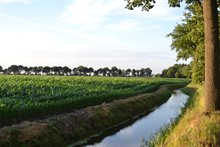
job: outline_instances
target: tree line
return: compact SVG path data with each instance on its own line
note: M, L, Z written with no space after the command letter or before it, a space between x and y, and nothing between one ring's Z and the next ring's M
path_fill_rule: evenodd
M47 66L39 66L29 67L21 65L12 65L7 68L3 69L1 65L0 68L0 74L20 75L52 75L77 76L104 76L123 77L131 77L129 76L136 77L151 77L152 75L152 71L150 68L132 69L121 69L114 66L110 68L106 67L102 68L100 68L96 70L91 67L79 66L75 68L72 69L66 66L62 67L63 66L55 66L51 67Z
M174 65L169 67L169 68L163 70L161 74L157 74L154 76L159 77L174 78L190 78L190 80L192 76L192 72L191 65L189 64L174 64Z

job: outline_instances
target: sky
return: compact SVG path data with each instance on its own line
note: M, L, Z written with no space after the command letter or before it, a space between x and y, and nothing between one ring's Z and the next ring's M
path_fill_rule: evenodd
M181 22L184 8L169 8L166 0L158 0L155 7L149 12L141 11L139 8L132 11L125 9L126 4L126 0L0 0L0 65L5 68L13 64L29 66L68 66L71 68L76 67L81 65L95 68L116 66L123 69L131 68L137 69L149 67L153 70L153 73L159 73L164 69L176 63L176 52L170 49L171 39L165 36L172 31L177 24Z

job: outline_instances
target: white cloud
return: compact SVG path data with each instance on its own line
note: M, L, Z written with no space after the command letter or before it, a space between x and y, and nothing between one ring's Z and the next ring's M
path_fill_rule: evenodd
M52 31L57 33L61 33L68 34L73 36L77 36L77 38L78 38L86 40L95 41L101 43L118 44L118 45L121 44L117 39L109 37L105 37L92 34L88 33L85 33L79 30L74 29L70 29L63 27L59 27L46 25L35 22L34 22L17 17L4 14L5 19L9 19L12 20L13 23L17 24L30 26L34 27L38 29L45 29L49 31ZM3 28L7 31L8 31L7 27L0 26L2 30ZM12 30L14 29L9 29ZM2 14L1 12L0 14Z
M115 10L122 9L124 9L125 6L123 1L121 2L117 0L113 0L106 2L106 0L74 0L73 3L68 6L66 10L60 17L63 21L68 23L80 25L87 25L96 24L102 22L106 20L106 16Z
M144 12L139 9L138 8L132 11L125 9L126 1L122 0L113 0L109 1L103 0L75 0L70 4L68 5L64 13L60 16L58 20L65 24L69 24L78 26L82 30L86 31L87 30L98 30L102 28L108 28L112 30L119 31L130 31L134 30L137 26L143 22L148 19L153 19L163 21L168 21L166 20L173 21L178 20L180 14L176 14L177 9L170 8L166 1L157 1L154 8L148 12Z
M13 3L28 3L32 0L0 0L0 3L6 4Z
M113 31L128 32L134 31L134 30L138 28L139 22L134 20L122 20L122 21L116 24L107 25L106 28L109 29L113 30Z

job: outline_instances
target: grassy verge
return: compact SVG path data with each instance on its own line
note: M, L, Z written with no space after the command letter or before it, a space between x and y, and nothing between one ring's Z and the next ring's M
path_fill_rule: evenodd
M183 114L170 126L162 130L160 134L156 138L155 136L154 142L147 143L149 144L147 145L154 146L169 146L173 147L173 146L177 147L188 146L196 146L194 147L203 146L220 146L220 113L219 111L211 112L213 113L208 113L204 112L203 98L203 87L201 86L195 85L191 85L183 89L183 93L184 92L190 95L191 97ZM195 93L193 89L197 89Z

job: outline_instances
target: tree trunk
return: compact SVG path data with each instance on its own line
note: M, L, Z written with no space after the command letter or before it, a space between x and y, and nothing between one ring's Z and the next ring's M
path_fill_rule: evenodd
M206 111L220 110L220 82L219 61L219 34L218 21L217 0L204 0L203 3L203 8L205 27L205 105Z

